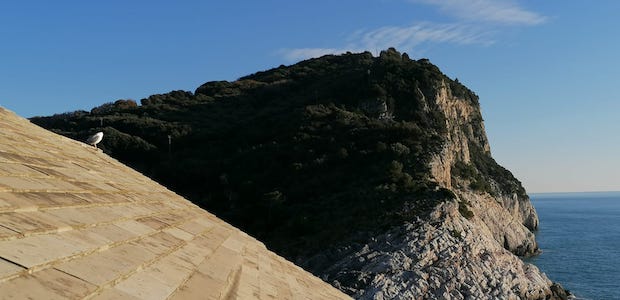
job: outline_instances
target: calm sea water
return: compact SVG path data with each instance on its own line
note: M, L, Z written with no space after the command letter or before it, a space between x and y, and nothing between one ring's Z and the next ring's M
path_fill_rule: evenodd
M604 193L580 193L534 194L530 196L539 216L540 223L537 239L543 254L527 260L540 268L551 279L560 283L580 299L620 299L620 192L606 192Z

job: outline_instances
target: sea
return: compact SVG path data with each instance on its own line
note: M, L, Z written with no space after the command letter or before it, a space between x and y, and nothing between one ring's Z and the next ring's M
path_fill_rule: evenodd
M552 280L561 284L579 299L620 299L620 192L589 192L587 193L558 193L530 194L530 198L538 214L540 222L539 229L536 234L539 247L543 252L539 255L526 260L534 264Z

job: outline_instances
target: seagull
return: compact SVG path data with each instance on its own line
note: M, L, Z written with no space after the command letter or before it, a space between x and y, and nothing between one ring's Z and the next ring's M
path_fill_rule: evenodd
M96 149L97 148L97 144L102 140L103 136L103 132L97 132L97 133L89 137L86 141L89 145L93 145Z

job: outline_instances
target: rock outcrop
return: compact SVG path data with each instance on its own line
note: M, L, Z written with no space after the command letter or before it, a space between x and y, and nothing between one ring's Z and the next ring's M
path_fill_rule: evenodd
M362 247L348 252L346 256L326 271L324 278L339 288L359 299L543 299L558 298L552 289L553 283L533 265L524 263L517 257L497 243L488 229L468 220L461 215L456 202L442 204L433 212L428 220L418 220L393 229L388 233L374 238Z

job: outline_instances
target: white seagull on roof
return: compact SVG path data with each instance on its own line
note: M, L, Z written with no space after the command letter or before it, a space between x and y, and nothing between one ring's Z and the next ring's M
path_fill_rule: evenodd
M89 137L86 142L90 145L92 145L96 148L97 148L97 144L102 140L103 136L103 132L97 132L97 133Z

